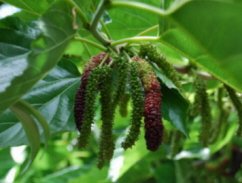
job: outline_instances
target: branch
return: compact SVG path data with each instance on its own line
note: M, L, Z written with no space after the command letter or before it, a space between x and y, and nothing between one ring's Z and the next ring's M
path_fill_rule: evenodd
M106 8L109 4L110 3L109 0L101 0L101 1L95 13L91 22L90 29L90 30L95 38L100 41L104 46L105 44L105 46L110 44L110 41L105 39L99 32L97 29L98 25L98 23L102 15Z
M111 7L124 7L138 9L151 13L161 16L166 16L168 13L165 11L159 8L152 6L149 5L144 3L128 1L118 0L116 1L112 1L111 3Z
M111 42L111 46L115 46L126 43L132 43L146 41L158 41L159 39L159 37L153 36L138 36L134 37L126 38Z
M155 25L151 27L150 27L143 31L137 34L137 36L141 36L146 34L152 31L157 30L159 29L159 25Z
M106 49L105 47L93 41L83 38L79 37L75 37L74 39L78 41L80 41L86 43L95 47L103 51L107 50Z

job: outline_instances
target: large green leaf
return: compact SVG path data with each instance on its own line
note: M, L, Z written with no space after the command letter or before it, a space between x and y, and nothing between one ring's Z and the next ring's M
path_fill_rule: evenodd
M212 74L219 79L237 90L242 91L242 87L241 83L242 79L241 71L242 67L242 49L241 51L242 43L242 39L240 35L242 31L242 19L241 17L242 5L238 0L237 2L227 1L196 0L198 1L190 1L184 5L168 17L178 26L179 30L177 31L172 30L165 33L162 37L163 40L185 54L190 59L196 62L200 66Z
M122 170L117 181L117 182L124 183L128 182L131 183L142 182L152 177L155 172L152 170L152 166L158 164L159 164L159 160L163 158L165 154L164 155L164 150L162 146L161 146L159 150L155 152L149 152L145 147L144 141L142 140L141 139L139 143L138 141L138 147L137 145L129 151L124 152L124 165L121 170Z
M139 10L124 8L120 9L116 8L114 9L110 9L108 14L111 21L107 21L107 28L108 28L112 38L115 39L120 39L122 38L134 36L139 33L157 24L158 20L157 16L154 16L146 13ZM159 6L159 1L153 1L155 0L150 1L146 0L141 0L145 3L149 3L150 4Z
M0 48L1 52L8 52L8 48L12 49L11 56L6 56L0 60L0 71L1 75L0 86L0 100L1 102L0 111L5 109L20 98L24 94L39 80L45 76L56 64L59 60L65 49L68 43L73 36L75 32L72 26L72 21L71 6L64 1L60 1L55 4L46 12L38 23L39 28L41 31L41 35L32 44L31 50L21 45L19 48L18 43L12 41L19 37L21 43L25 43L25 37L17 32L10 34L6 31L2 32L0 40L2 45ZM3 45L7 45L7 48L3 46ZM17 51L20 49L22 51Z
M96 9L97 9L98 3L101 1L97 0L87 0L89 1L83 0L74 0L74 1L76 4L81 10L85 16L88 21L92 21L90 20L94 17L92 16Z
M32 16L37 16L35 17L41 16L42 13L47 10L47 9L51 3L52 2L56 1L54 0L44 0L40 1L36 0L23 0L19 1L13 0L2 0L7 3L15 6L22 9L23 10L27 12Z
M188 106L189 106L188 103L178 91L179 90L174 89L170 89L163 85L162 88L163 103L162 104L162 113L165 119L171 122L173 125L175 127L187 136L188 135L187 124L186 125Z
M70 131L75 129L73 117L73 106L75 93L79 84L79 78L62 68L58 66L53 70L51 71L47 77L37 83L28 94L22 97L37 108L45 118L49 125L50 130L51 134L66 131ZM27 143L25 135L23 130L18 120L11 115L10 111L5 111L0 117L0 147L13 146ZM43 129L40 128L39 130L43 138ZM66 61L65 64L69 64Z

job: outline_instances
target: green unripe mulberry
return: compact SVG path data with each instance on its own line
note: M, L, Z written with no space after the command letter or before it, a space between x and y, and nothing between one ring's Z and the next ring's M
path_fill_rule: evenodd
M103 66L103 71L101 76L100 87L101 96L100 100L101 104L101 117L102 121L100 147L98 162L98 168L102 168L105 162L105 161L109 162L113 155L114 148L114 144L112 132L113 123L114 115L114 109L112 101L112 88L110 84L110 82L112 78L112 72L111 68L107 66Z
M131 126L129 130L129 132L125 140L122 144L122 147L125 149L132 147L135 143L138 138L140 131L141 122L143 114L144 106L144 93L141 81L140 82L138 71L138 63L134 62L130 63L130 79L129 79L131 94L132 104L133 108L131 122Z
M114 92L113 100L114 106L115 106L121 102L122 102L121 99L125 93L126 84L128 72L128 64L127 60L123 57L122 56L116 60L115 65L115 70L116 80L115 87L116 85Z
M85 104L85 98L86 88L88 81L89 76L92 70L98 66L102 61L102 60L106 58L107 54L105 53L101 53L91 58L89 62L86 65L84 69L83 73L81 77L81 83L79 88L76 94L75 99L74 114L76 126L79 132L82 126L84 114ZM108 60L109 62L109 58L107 58Z
M202 121L202 125L200 137L200 141L206 146L210 137L209 132L211 128L211 122L212 118L211 114L211 110L208 97L206 90L206 86L204 82L204 81L199 78L197 78L195 82L196 92L195 98L195 102L194 104L196 108L198 108L199 111L201 116Z
M180 87L179 78L179 77L176 71L171 64L166 61L165 57L164 57L159 53L158 52L155 46L150 44L145 44L147 45L142 45L140 49L140 56L146 59L150 62L157 64L157 65L164 73L178 88Z
M101 77L105 71L102 67L98 67L93 70L92 71L88 79L88 83L86 87L85 100L85 106L83 119L83 123L80 131L79 144L80 147L84 147L87 145L88 139L90 135L91 131L91 125L92 125L95 113L95 101L98 94L99 83L102 78Z

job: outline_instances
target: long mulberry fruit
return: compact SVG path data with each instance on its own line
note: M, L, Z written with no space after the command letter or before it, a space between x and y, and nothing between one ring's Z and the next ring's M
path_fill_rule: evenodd
M211 120L212 122L211 110L206 89L206 85L204 81L199 78L198 77L195 81L196 92L195 99L195 104L198 108L200 112L202 123L202 125L200 137L201 142L205 145L207 145L210 136L208 135L210 134L209 131L211 128Z
M163 129L161 113L161 105L162 99L161 88L160 84L155 75L153 71L151 66L144 60L139 58L140 57L134 57L133 59L135 62L136 60L139 65L139 71L142 82L144 87L145 93L144 115L145 127L145 137L146 141L147 149L153 151L157 150L160 145L162 141Z
M144 108L143 109L144 103L144 93L141 81L140 81L138 73L138 63L134 62L133 61L130 65L130 82L131 96L133 109L132 113L131 126L129 130L129 132L125 140L122 144L122 147L125 149L132 147L132 146L138 138L140 131L141 122Z
M179 89L180 84L179 81L179 77L172 65L166 61L165 57L164 57L159 53L158 52L154 45L148 44L144 45L141 45L140 50L140 56L147 60L151 62L154 62L164 73Z
M126 59L122 56L116 60L115 66L116 84L115 82L116 87L116 91L115 89L113 99L114 106L115 106L121 102L121 99L125 92L127 78L128 68L128 63Z
M105 161L109 162L113 155L114 147L114 143L112 134L112 130L114 115L114 109L112 101L112 94L110 82L112 78L111 76L112 76L111 68L107 66L103 66L103 70L100 83L100 88L101 96L100 100L101 104L101 115L102 123L100 147L98 162L98 168L102 168L105 162Z
M77 129L80 131L82 126L84 113L85 103L85 99L86 89L88 81L88 79L92 70L97 67L106 56L106 53L102 53L92 58L85 67L81 78L81 84L76 94L75 100L74 113L75 121Z
M93 120L95 112L95 101L99 91L99 83L102 78L103 74L104 71L106 70L101 67L97 67L91 72L89 77L88 80L85 93L85 106L84 110L83 119L82 125L80 130L79 145L80 147L84 147L87 145L88 139L90 135L91 129L91 125L93 122Z

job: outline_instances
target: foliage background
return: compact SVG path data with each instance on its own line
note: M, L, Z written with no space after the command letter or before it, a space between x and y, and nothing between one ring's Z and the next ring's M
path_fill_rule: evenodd
M241 179L240 171L233 178L221 177L209 169L193 165L214 154L230 147L231 143L238 125L238 116L225 93L223 99L223 106L229 105L231 111L217 140L204 149L198 139L201 117L189 118L187 112L189 105L193 100L195 91L192 77L188 75L182 76L182 88L178 90L174 85L161 71L157 70L158 77L164 83L163 90L163 114L166 130L171 133L179 134L180 144L178 151L184 150L178 157L173 155L174 145L171 139L164 143L158 152L151 153L146 150L143 138L130 150L123 152L120 144L128 126L130 115L123 119L117 112L114 131L117 138L115 154L110 166L100 171L95 167L98 143L98 135L100 131L100 113L96 115L97 122L94 128L94 135L88 149L81 150L76 147L77 135L73 120L73 106L74 94L79 84L79 77L84 65L91 56L100 52L103 48L92 32L86 29L81 16L73 14L73 5L76 5L76 11L82 11L87 22L91 22L98 5L99 1L69 0L19 1L13 0L4 0L0 7L3 8L7 3L19 8L21 11L0 20L0 156L1 160L0 177L4 183L7 174L11 168L18 172L23 165L23 161L15 161L12 147L27 144L35 151L39 152L31 167L23 177L16 173L15 182L109 182L113 181L124 182L198 182L202 180L218 182L237 182ZM217 79L208 81L208 91L211 102L214 128L218 119L221 106L217 106L217 91L224 83L242 93L241 76L242 39L240 35L242 31L242 20L241 16L242 6L241 1L226 0L162 1L150 0L139 0L132 9L129 3L122 7L119 3L129 1L115 1L104 13L97 28L110 39L113 46L123 43L143 43L147 41L152 41L169 62L181 67L187 66L188 62L197 65L201 71L205 71ZM16 107L20 99L26 101L43 115L49 126L51 137L46 149L42 144L39 150L38 144L44 141L44 134L46 130L39 122L36 128L26 123L21 124L9 107ZM138 6L140 2L164 10L157 13L143 9ZM23 128L24 124L31 130L32 140L28 141ZM23 153L27 156L30 152L27 146ZM32 136L40 131L40 138Z

